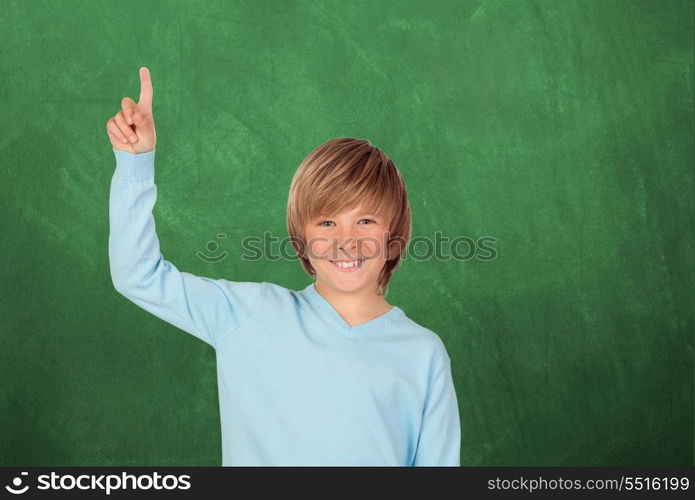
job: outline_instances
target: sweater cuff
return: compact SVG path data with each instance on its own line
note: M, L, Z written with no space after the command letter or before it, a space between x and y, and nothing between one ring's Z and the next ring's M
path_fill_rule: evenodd
M149 180L154 178L154 166L155 148L151 151L143 153L132 153L120 150L113 149L116 159L116 173L119 178L124 181L133 182Z

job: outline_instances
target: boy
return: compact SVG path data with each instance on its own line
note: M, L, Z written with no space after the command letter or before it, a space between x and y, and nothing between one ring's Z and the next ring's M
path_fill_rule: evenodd
M302 162L292 181L287 209L287 227L304 269L317 280L298 292L269 282L238 282L200 277L180 271L161 255L152 212L156 197L154 178L155 131L152 110L152 84L148 68L140 68L141 90L139 103L127 97L121 101L122 110L107 122L107 134L112 143L117 165L111 181L109 253L112 280L117 291L147 311L210 344L216 352L222 434L223 465L460 465L460 433L458 408L447 351L439 336L409 319L401 309L385 301L388 282L404 252L410 233L410 211L403 179L389 157L365 140L337 138L318 147Z

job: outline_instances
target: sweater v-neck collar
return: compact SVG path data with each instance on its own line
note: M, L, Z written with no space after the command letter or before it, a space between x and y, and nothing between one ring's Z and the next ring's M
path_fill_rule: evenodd
M395 306L385 313L369 321L352 326L341 316L328 300L327 300L319 293L315 287L315 282L311 282L302 292L309 302L314 305L320 310L324 311L338 326L350 336L361 334L372 334L379 331L397 316L404 313L399 307Z

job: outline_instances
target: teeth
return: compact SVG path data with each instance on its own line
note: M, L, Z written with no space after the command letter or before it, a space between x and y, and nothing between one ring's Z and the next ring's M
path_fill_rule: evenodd
M342 268L350 268L354 267L359 263L361 259L349 262L338 262L332 261L333 263Z

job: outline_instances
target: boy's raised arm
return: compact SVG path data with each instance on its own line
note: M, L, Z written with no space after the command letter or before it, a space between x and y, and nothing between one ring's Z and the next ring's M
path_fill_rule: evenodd
M154 150L138 154L114 149L117 164L110 187L109 215L110 226L109 243L109 258L112 281L117 291L142 308L162 319L199 338L216 348L221 340L253 313L254 308L259 301L263 284L254 282L232 282L196 276L179 270L161 254L152 211L156 200L157 188L154 182Z
M154 163L156 135L153 113L153 87L149 69L143 66L139 70L141 88L139 102L125 96L121 101L121 110L107 121L106 128L116 159L117 165L111 181L109 208L110 231L109 238L109 258L112 281L116 289L134 303L162 319L201 339L216 348L223 338L250 316L259 300L264 283L246 282L232 282L201 277L180 271L161 255L152 212L157 192L154 180Z

